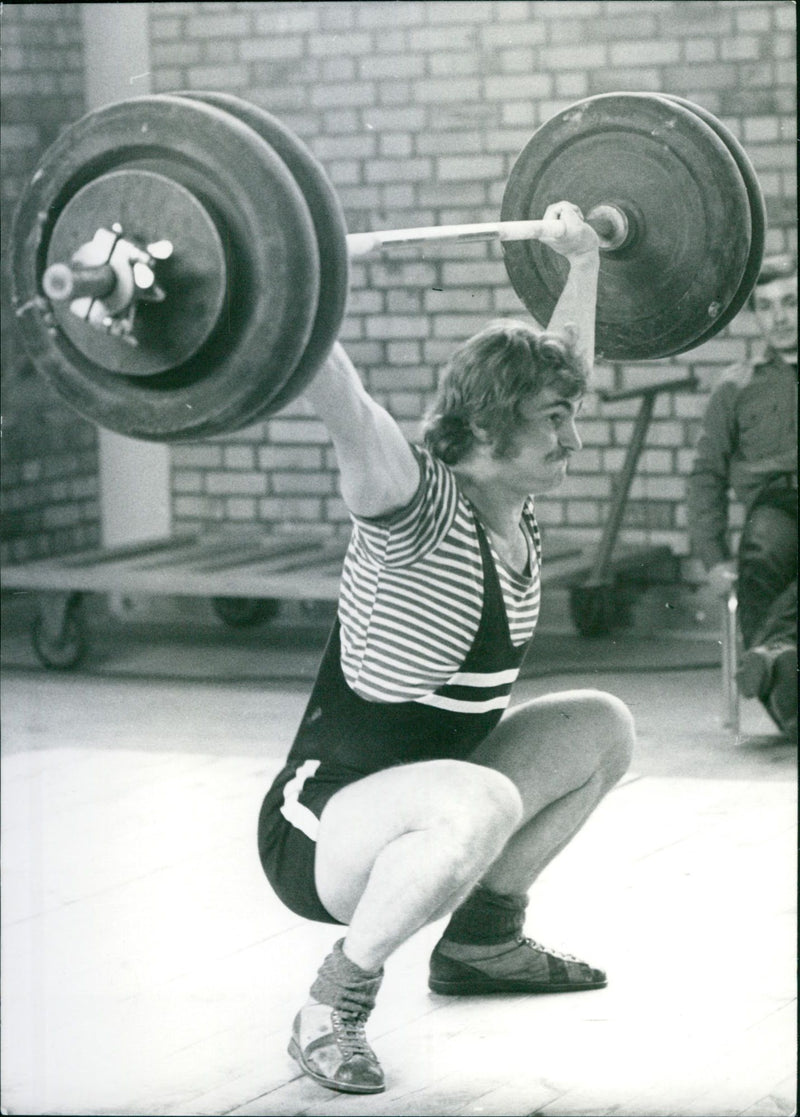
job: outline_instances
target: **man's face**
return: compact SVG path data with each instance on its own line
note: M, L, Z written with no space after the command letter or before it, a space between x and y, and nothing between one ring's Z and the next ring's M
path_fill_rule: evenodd
M796 275L791 277L782 277L755 288L753 293L754 311L759 327L764 337L773 348L781 352L796 352L798 341L797 297L798 285Z
M523 491L536 494L546 492L557 487L563 482L570 456L581 448L582 444L576 428L576 419L581 403L581 397L566 398L557 388L546 388L541 392L524 400L520 408L522 419L517 428L509 455L505 460Z

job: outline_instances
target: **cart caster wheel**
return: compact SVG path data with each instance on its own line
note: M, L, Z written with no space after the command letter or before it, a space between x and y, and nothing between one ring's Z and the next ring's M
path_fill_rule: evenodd
M218 618L229 627L238 628L253 627L257 625L274 619L280 611L281 603L279 599L261 598L214 597L211 601L212 607Z
M37 616L32 624L31 639L34 650L40 662L49 669L67 670L76 666L84 656L87 648L87 637L79 600L67 604L59 634L50 632L42 616Z
M622 619L622 605L613 585L571 586L569 600L571 618L579 634L583 636L597 636L606 635L615 627L619 626Z

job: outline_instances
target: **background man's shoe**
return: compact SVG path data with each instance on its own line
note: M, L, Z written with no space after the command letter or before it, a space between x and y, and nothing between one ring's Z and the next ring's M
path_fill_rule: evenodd
M743 697L760 699L774 721L785 735L797 739L798 692L797 671L797 649L792 644L755 646L743 654L737 674L737 684Z
M795 648L784 648L773 661L771 687L766 705L771 716L786 737L796 741L798 734L798 692L797 653Z
M768 648L763 646L755 646L742 655L736 675L738 688L743 697L765 699L769 692L769 687L772 671L773 656Z

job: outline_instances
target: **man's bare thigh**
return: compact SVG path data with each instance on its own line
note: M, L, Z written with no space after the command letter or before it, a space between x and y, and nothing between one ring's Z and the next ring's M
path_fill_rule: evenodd
M338 909L351 907L363 892L376 859L385 847L404 834L443 826L467 836L473 819L480 819L488 802L500 804L517 818L521 810L518 792L506 776L484 766L461 760L441 759L391 767L367 776L340 789L327 803L321 815L317 839L315 874L317 890L327 907L336 896Z

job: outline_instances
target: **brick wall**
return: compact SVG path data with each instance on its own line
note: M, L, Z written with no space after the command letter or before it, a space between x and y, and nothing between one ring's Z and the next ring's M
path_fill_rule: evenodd
M13 562L75 550L98 543L99 523L96 428L73 413L32 368L13 329L6 250L15 206L39 159L63 127L84 112L80 4L4 4L0 19L3 53L0 92L2 96L2 316L1 351L3 429L0 450L2 465L2 562Z
M337 189L351 231L497 219L506 178L519 152L538 125L580 97L615 90L657 90L687 97L717 115L745 145L759 176L768 206L770 251L794 244L796 182L793 143L795 133L794 6L782 0L551 2L338 2L334 3L158 4L151 15L154 89L223 88L256 102L286 122L315 151ZM369 387L414 436L439 366L454 346L494 315L526 315L509 284L498 246L483 244L405 252L354 267L349 306L341 337ZM299 401L268 422L222 440L173 449L176 522L182 526L257 520L272 528L311 521L342 527L346 522L324 430ZM659 396L625 518L626 538L669 543L685 555L685 482L708 391L728 362L746 356L755 340L745 313L715 339L682 357L635 366L600 366L597 386L622 388L696 373L704 391ZM584 406L584 449L560 493L538 501L542 522L592 537L599 533L632 430L638 400L603 405L593 396Z
M787 0L428 0L337 0L330 2L166 3L150 5L153 90L212 89L234 92L277 115L311 147L336 187L351 231L497 219L506 178L519 152L538 125L580 97L615 90L663 91L686 97L716 114L744 144L756 168L768 205L770 252L796 244L795 6ZM349 305L341 337L373 394L388 406L413 438L440 366L455 345L496 315L527 316L508 281L498 246L483 244L405 252L354 266ZM258 523L271 530L313 523L344 532L348 521L338 494L333 457L322 425L297 401L281 414L241 433L171 449L175 529ZM627 538L667 543L686 554L685 482L709 389L729 362L748 355L755 342L752 324L743 313L714 340L678 358L639 365L603 365L597 371L598 387L621 388L697 374L704 390L659 398L624 523ZM584 450L561 491L539 502L541 521L593 539L600 530L635 420L636 400L603 405L592 395L584 405ZM15 7L45 12L48 6L6 5L5 27ZM68 28L75 5L57 5Z

